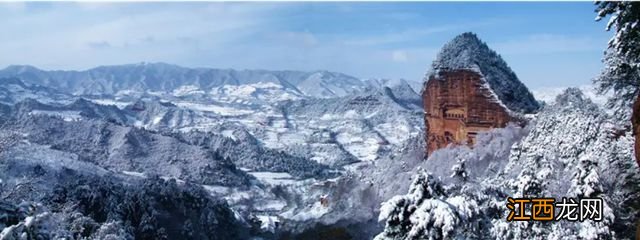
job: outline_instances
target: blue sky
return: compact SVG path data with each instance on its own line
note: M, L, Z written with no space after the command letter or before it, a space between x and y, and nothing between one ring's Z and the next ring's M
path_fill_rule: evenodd
M485 3L436 2L414 3L282 3L0 3L0 62L0 67L15 64L27 64L46 69L87 69L95 66L143 62L165 62L191 67L207 67L245 69L298 70L324 70L337 71L363 78L401 78L420 81L440 47L457 34L468 31L474 32L492 48L501 54L524 83L531 88L590 84L592 78L600 71L602 54L611 33L604 30L605 22L595 22L594 4L590 2L556 3L548 2L534 3L530 2L518 3L495 2Z

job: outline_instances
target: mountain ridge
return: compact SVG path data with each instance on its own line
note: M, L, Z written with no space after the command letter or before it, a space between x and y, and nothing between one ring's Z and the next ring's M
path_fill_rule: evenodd
M364 81L352 76L342 73L323 70L311 71L279 70L244 70L209 68L191 68L165 63L143 63L141 64L132 64L100 66L84 70L45 70L29 65L12 65L0 70L0 77L16 77L27 83L45 86L67 91L74 94L98 95L103 94L114 94L122 90L159 91L171 92L181 86L192 85L204 89L226 85L239 85L266 82L273 82L309 96L322 98L348 95L355 92L364 90L365 86Z

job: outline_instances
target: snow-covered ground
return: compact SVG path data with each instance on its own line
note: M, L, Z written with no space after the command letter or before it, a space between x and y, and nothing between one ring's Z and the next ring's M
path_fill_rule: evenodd
M211 104L198 103L192 102L181 101L179 102L174 102L177 106L192 110L200 111L205 112L213 112L222 116L235 116L249 114L255 112L247 109L242 109L231 107L227 107L219 105Z
M34 110L29 113L29 115L44 115L60 117L66 121L78 121L82 119L82 116L81 116L79 111L54 111L38 110Z
M289 173L281 172L247 172L251 175L255 177L260 181L263 183L271 185L286 185L293 184L297 182Z
M362 161L372 161L405 144L407 140L421 133L422 124L420 119L407 119L408 115L386 116L385 106L379 106L379 110L371 112L360 112L355 110L317 115L312 108L307 111L292 113L282 112L278 99L267 102L256 102L254 96L258 92L274 91L269 95L287 95L290 91L285 91L273 83L220 87L213 90L218 91L217 101L185 97L183 90L177 95L160 95L165 100L149 100L175 105L175 108L149 110L143 118L129 119L133 125L150 129L170 128L174 130L189 131L195 129L206 131L219 131L223 135L235 140L234 130L224 126L233 124L249 132L265 146L269 148L292 152L296 155L309 158L324 164L333 164L350 157ZM135 102L128 100L94 99L93 102L106 105L114 105L122 109ZM300 99L300 95L292 98L286 97L287 100ZM175 111L182 111L179 115ZM194 90L192 85L189 89Z
M130 104L131 104L131 102L125 101L120 101L109 98L104 98L106 99L89 99L93 102L103 105L108 105L106 106L112 105L122 109L123 108Z

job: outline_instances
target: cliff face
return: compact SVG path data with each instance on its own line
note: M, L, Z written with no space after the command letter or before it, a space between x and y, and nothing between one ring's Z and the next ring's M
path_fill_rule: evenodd
M493 128L501 128L510 122L522 122L518 115L537 111L539 105L527 88L519 80L498 54L493 51L473 33L463 33L445 45L434 62L426 78L422 94L425 113L426 139L426 150L427 156L437 149L445 147L450 144L473 144L478 133Z
M504 106L486 86L478 73L470 70L453 70L439 73L439 75L430 77L423 92L423 98L425 109L425 124L428 129L426 133L427 145L427 154L453 143L458 144L463 143L474 144L476 133L494 128L501 128L514 119Z
M636 99L633 105L632 120L631 118L632 122L633 133L635 137L635 140L634 149L636 161L640 167L640 94ZM640 228L640 223L639 226Z

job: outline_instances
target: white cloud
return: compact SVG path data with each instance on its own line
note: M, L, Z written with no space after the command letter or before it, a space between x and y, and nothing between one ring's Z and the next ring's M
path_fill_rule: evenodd
M583 36L569 36L553 34L535 34L524 37L510 40L503 42L499 42L491 45L500 53L503 54L539 54L562 53L575 52L596 51L600 51L607 43L601 43L591 37Z
M0 30L11 34L0 34L0 55L7 56L0 59L0 65L23 64L30 64L46 68L71 69L82 69L104 64L118 64L145 61L163 61L180 63L191 58L198 58L202 52L222 51L229 46L252 35L268 30L269 22L273 15L277 13L278 8L271 4L209 3L136 3L90 4L53 3L45 6L39 6L38 12L28 10L5 21L0 21ZM307 42L313 43L313 39L307 38Z
M3 2L5 1L1 2L0 3L0 9L9 10L7 11L16 12L23 12L25 9L26 11L26 2L12 1Z
M452 24L448 24L433 26L419 26L382 34L378 34L367 36L343 36L345 40L343 40L344 44L362 46L378 46L387 44L402 43L424 39L433 35L448 32L458 32L467 31L470 29L493 26L507 20L503 19L492 18L470 22L463 22ZM408 13L395 13L391 12L386 15L395 18L407 18L416 17Z
M317 37L312 33L307 31L301 32L286 31L284 32L274 32L270 33L269 39L273 41L288 44L293 44L298 46L308 47L312 47L316 46L320 43Z
M396 50L392 52L391 56L393 61L398 62L407 62L408 60L408 56L406 52L402 50Z
M454 26L442 26L440 27L424 28L420 28L410 29L403 31L386 34L377 35L361 37L357 37L350 39L345 40L344 43L348 45L369 46L382 45L384 44L399 43L407 41L413 41L417 39L423 38L427 36L432 34L444 32L449 31L455 28Z

